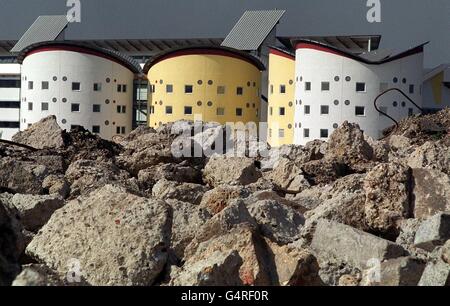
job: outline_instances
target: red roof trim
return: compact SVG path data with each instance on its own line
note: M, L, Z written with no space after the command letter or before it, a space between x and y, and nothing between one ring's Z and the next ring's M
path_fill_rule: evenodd
M291 55L284 52L280 51L276 49L270 48L270 54L276 55L282 57L292 60L296 61L295 60L295 57Z
M77 46L61 45L57 45L55 46L46 46L38 47L29 52L25 53L24 59L29 56L35 54L44 52L61 51L66 51L86 54L103 58L116 63L126 68L131 71L125 64L113 57L94 50Z

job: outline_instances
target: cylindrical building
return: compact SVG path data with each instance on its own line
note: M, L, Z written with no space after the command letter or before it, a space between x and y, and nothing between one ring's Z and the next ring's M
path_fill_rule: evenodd
M126 135L132 130L133 93L133 85L134 75L141 70L131 59L115 52L104 49L90 47L71 42L61 42L55 41L35 44L30 46L23 50L18 59L22 66L21 110L20 129L24 130L32 124L49 115L55 115L60 126L64 129L69 130L75 126L82 126L106 139L110 139L116 135Z
M269 78L268 101L268 142L272 147L276 147L287 144L292 144L294 136L294 117L295 109L294 105L295 95L295 55L283 49L272 47L269 54Z
M380 137L384 129L395 123L377 111L374 105L375 98L381 93L391 88L397 88L401 90L417 104L422 106L422 97L421 92L423 73L423 45L395 55L383 55L382 51L369 53L364 55L357 55L313 41L301 40L296 43L296 62L295 121L294 125L295 131L294 143L303 145L312 140L317 139L327 140L333 131L345 121L357 123L364 132L375 139ZM379 99L378 106L382 111L397 120L421 111L398 92L390 92Z
M148 74L148 78L150 86L148 103L149 107L149 127L157 127L166 123L181 120L196 120L201 114L201 120L205 122L216 122L223 124L233 122L259 122L261 79L261 71L265 69L263 64L256 58L247 53L224 47L202 47L190 47L172 50L161 54L147 62L144 68L144 73Z

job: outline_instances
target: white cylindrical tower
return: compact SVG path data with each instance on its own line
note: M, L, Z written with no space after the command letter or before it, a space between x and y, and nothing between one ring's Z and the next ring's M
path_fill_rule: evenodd
M64 42L48 42L33 45L25 49L19 57L22 67L21 114L20 129L24 130L34 123L50 115L55 115L60 126L64 129L69 130L75 126L82 126L106 139L110 139L116 135L126 135L132 130L133 93L133 82L135 73L139 73L139 69L131 60L111 51L98 48L87 47L79 44Z
M345 121L357 123L365 133L376 139L380 137L384 129L394 124L392 120L381 114L374 108L374 100L382 92L391 88L399 88L418 105L422 106L422 98L421 94L423 66L423 45L396 55L375 60L363 56L359 56L312 41L302 40L296 44L296 87L294 135L294 143L303 145L310 141L317 139L327 140L333 131ZM390 92L381 97L377 103L381 110L397 120L421 111L411 103L404 96L397 92Z

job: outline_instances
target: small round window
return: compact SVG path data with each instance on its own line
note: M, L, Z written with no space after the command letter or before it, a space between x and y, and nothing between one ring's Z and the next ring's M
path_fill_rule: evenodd
M66 119L62 119L62 124L66 124L67 122L67 120Z
M293 103L291 102L289 102L289 107L292 107L293 105Z
M109 98L108 100L107 98L105 101L106 104L109 104L110 102Z
M298 103L300 105L302 105L302 100L299 100Z
M298 128L301 128L302 126L302 124L300 123L298 123Z
M53 78L53 81L57 81L57 77L55 75Z
M110 81L110 78L106 78L106 83L110 83L111 79Z
M350 76L346 76L345 80L348 82L352 81L351 80L351 77Z
M213 81L211 80L209 80L208 83L208 85L213 85Z
M251 86L251 82L247 82L247 86L250 87Z
M403 84L406 84L407 80L406 78L403 78L402 81Z
M347 99L344 103L346 104L344 105L348 105L346 106L350 105L350 101L348 100Z
M67 81L67 77L65 75L62 79L63 81Z
M158 82L161 84L163 84L163 80L162 79Z
M202 80L198 80L197 84L200 85L204 84L203 83Z
M337 129L338 128L338 124L336 123L334 123L333 126L334 129Z
M197 105L200 106L202 106L202 101L197 101Z
M67 101L66 97L65 99L64 97L62 100L63 103L66 103Z
M53 102L57 102L57 98L53 98L52 100Z
M337 105L335 106L339 105L339 100L334 100L334 105Z
M106 127L107 126L109 125L109 121L107 119L105 122Z
M337 83L340 79L340 77L339 76L335 76L334 79Z
M208 101L207 105L210 107L213 105L212 101Z
M396 101L394 101L393 104L394 107L397 107L398 106L398 102Z
M116 125L116 122L113 122L112 125Z
M250 108L250 104L248 102L246 105L247 108Z
M303 77L301 75L300 80L301 83L303 81Z
M398 78L396 77L393 78L393 83L398 83Z
M163 105L163 101L161 101L163 100L159 101L159 105Z
M289 84L292 85L293 84L293 80L289 80Z
M288 127L288 129L292 129L292 124L289 124Z

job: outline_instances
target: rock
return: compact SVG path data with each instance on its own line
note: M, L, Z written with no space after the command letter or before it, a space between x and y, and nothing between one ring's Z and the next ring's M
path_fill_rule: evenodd
M63 147L65 143L64 139L65 135L62 129L58 126L56 116L49 116L32 125L31 127L24 131L18 133L13 136L12 140L16 142L30 146L37 149L50 148L59 148Z
M379 267L378 275L372 279L363 279L362 283L366 286L416 286L419 282L423 272L425 268L425 264L418 260L414 258L410 257L399 257L401 258L390 259L381 263Z
M435 260L437 261L432 261L428 263L423 273L418 285L421 286L450 286L450 264L446 263L441 260Z
M358 284L361 278L361 274L360 270L356 268L341 260L331 259L333 258L325 259L321 258L319 262L319 276L322 283L327 286L335 286L344 285L343 283L347 277L349 282L353 279Z
M450 264L450 240L447 240L447 241L442 248L442 254L441 256L443 261L447 263L448 264Z
M392 149L397 150L401 150L409 147L412 146L412 142L411 139L401 135L393 135L389 137L388 142L388 143L391 148Z
M210 214L214 215L219 213L226 207L227 207L229 202L234 199L241 199L246 198L250 195L250 191L246 187L240 186L236 186L220 185L213 189L206 192L203 196L200 206L206 209Z
M271 266L264 261L267 251L264 245L264 241L257 233L254 226L252 226L247 223L241 223L228 230L225 230L209 239L203 239L193 248L194 245L191 243L185 253L186 260L183 266L183 271L189 271L191 267L195 267L195 263L200 262L211 257L218 252L223 253L227 253L231 251L237 251L243 262L239 270L239 277L243 285L268 285L272 284L269 272ZM204 227L212 220L211 218ZM213 219L220 215L213 216ZM222 215L228 208L221 213ZM194 240L198 239L197 236Z
M351 172L347 165L335 159L328 158L328 159L317 160L308 162L302 165L302 169L303 175L310 184L313 185L329 184L346 175L351 174Z
M256 220L260 231L264 236L281 245L284 245L292 242L300 238L300 234L301 228L305 222L305 218L299 213L292 208L283 205L273 200L263 200L247 205L251 216Z
M310 188L306 189L300 193L293 196L287 195L286 198L293 202L295 202L297 206L303 207L307 210L311 210L317 207L323 203L324 199L322 198L327 188L324 186L313 186Z
M388 162L389 160L389 150L391 149L389 145L384 141L379 140L379 141L375 140L369 136L365 134L364 137L366 141L370 146L372 149L373 154L372 159L373 161L380 162Z
M16 217L17 211L6 202L6 196L0 194L0 228L1 232L0 237L0 286L6 286L11 284L15 277L20 271L19 259L25 247L25 241L22 232L22 228Z
M0 188L4 188L13 191L14 193L31 194L39 194L43 193L42 182L48 174L48 169L44 166L33 162L16 160L8 157L0 159Z
M413 199L414 214L415 218L425 219L434 215L439 212L450 211L450 176L436 170L420 169L413 169L413 178L414 182L413 195L412 199Z
M63 157L58 155L40 155L36 156L32 156L31 160L32 159L35 163L43 166L46 167L48 174L51 175L51 174L60 175L64 173L66 169L65 161Z
M212 216L205 210L197 206L193 206L192 204L174 200L168 200L167 203L172 207L172 219L171 242L171 247L175 255L178 259L182 259L184 256L184 251L187 246L195 236L197 232Z
M170 284L172 286L242 286L242 280L240 279L239 272L243 262L238 251L230 250L231 251L224 252L216 251L193 262L187 262L185 270L178 271L171 276L172 280Z
M421 224L421 221L417 219L407 219L401 221L399 229L400 229L399 234L399 235L396 240L396 243L403 246L404 248L409 250L410 248L414 243L415 236L418 229Z
M64 205L64 200L58 195L28 195L16 194L12 197L11 202L17 210L20 216L20 220L24 228L29 231L34 232L41 228L50 218L53 213Z
M423 222L418 229L415 236L414 245L419 248L421 248L430 252L434 250L436 246L440 246L444 244L450 237L450 213L438 213Z
M215 215L204 224L198 231L195 237L185 250L185 257L190 257L201 243L227 233L233 228L241 224L245 224L252 228L256 229L257 225L254 219L250 214L245 204L242 200L235 200L219 213Z
M427 169L440 171L450 176L450 146L442 141L437 142L427 142L420 147L417 148L410 156L408 160L408 165L412 168L423 168Z
M319 258L334 258L345 261L351 265L360 269L364 269L369 262L375 259L381 261L388 259L400 257L404 255L405 251L402 247L389 241L385 240L343 224L325 220L319 220L311 243L311 248L318 254Z
M289 160L284 158L279 160L274 169L267 174L266 179L270 181L277 187L282 191L298 193L311 186L302 174L301 168L296 165L295 162Z
M21 272L15 279L12 284L12 286L24 287L35 286L41 287L46 286L65 286L69 284L63 281L57 273L44 265L35 264L31 264L23 267Z
M357 277L353 276L354 275L344 274L346 275L342 275L339 279L338 286L344 286L351 287L358 286L360 281L359 281Z
M130 180L130 176L126 171L122 170L115 165L111 163L89 160L78 160L70 165L66 172L65 177L70 184L71 193L71 197L74 198L80 195L86 195L94 190L102 187L108 184L114 184L126 188L130 191L139 192L139 188L137 182Z
M365 211L366 221L369 227L374 231L381 234L386 237L395 239L399 233L399 221L403 219L411 217L410 195L411 169L400 164L380 164L372 169L366 176L364 184L364 188L366 195Z
M47 192L52 195L58 195L62 197L62 198L66 198L69 196L70 192L70 187L66 179L62 176L52 175L48 175L44 180L42 184L42 188L49 191Z
M281 246L266 239L266 242L270 251L273 255L273 267L274 271L271 272L273 279L272 283L277 286L317 286L322 284L318 274L319 270L319 265L314 255L307 250L303 250L290 246Z
M75 261L79 266L83 278L89 285L152 285L163 269L167 259L167 250L169 246L170 220L170 209L164 202L142 198L131 194L121 187L107 185L87 196L70 202L54 213L49 221L39 232L28 246L26 251L29 256L55 270L59 273L66 274L68 263Z
M280 196L275 192L270 189L265 189L267 190L262 190L256 191L249 197L245 198L244 201L248 207L254 203L261 201L274 201L282 206L286 206L286 207L294 209L298 214L304 214L308 209L302 206L298 203L294 201L284 198Z
M366 169L368 161L373 160L373 150L372 148L365 139L364 134L360 129L359 125L345 121L341 126L332 133L328 142L328 149L325 158L331 158L336 160L340 163L343 163L349 166L353 169L358 170Z
M205 183L213 187L216 187L223 184L236 185L247 185L256 182L261 177L261 173L256 167L254 160L249 158L231 157L215 155L216 156L211 157L205 167L203 174L203 178Z
M158 199L164 200L173 199L192 204L199 205L205 192L207 191L207 187L200 185L188 183L181 183L169 181L162 179L155 184L152 190L152 196Z

